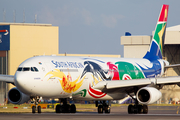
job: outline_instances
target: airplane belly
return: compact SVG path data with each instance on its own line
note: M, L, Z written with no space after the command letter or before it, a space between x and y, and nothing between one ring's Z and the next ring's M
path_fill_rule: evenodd
M128 95L124 93L107 93L109 94L104 93L105 95L102 94L102 96L93 96L88 93L86 96L87 97L79 96L73 96L73 99L78 100L117 100L122 99Z

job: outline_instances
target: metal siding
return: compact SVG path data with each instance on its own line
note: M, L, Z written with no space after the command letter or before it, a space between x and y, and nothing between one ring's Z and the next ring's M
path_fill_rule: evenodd
M4 104L6 96L6 83L4 82L0 82L0 104ZM6 63L6 57L0 57L0 67L1 65L0 70L0 74L6 74L6 68L7 70Z

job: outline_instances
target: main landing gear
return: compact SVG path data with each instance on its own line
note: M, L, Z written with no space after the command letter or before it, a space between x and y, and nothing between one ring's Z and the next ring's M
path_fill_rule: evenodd
M32 100L34 103L34 105L32 107L32 113L36 113L36 111L39 113L41 113L41 106L38 106L39 101L39 97L38 96L34 98L32 98Z
M65 98L63 99L59 99L60 103L59 105L56 105L56 113L76 113L76 106L73 104L69 105L71 104L67 104L67 99Z
M138 100L136 99L138 98L134 98L128 91L127 93L135 102L134 106L133 104L130 104L128 107L128 113L131 114L143 114L141 113L146 114L148 113L148 106L147 105L143 105L139 104ZM134 95L136 95L136 94L138 90L139 89L135 87L134 90Z
M134 97L130 95L133 100L134 98L135 104L133 105L134 104L130 104L128 107L128 113L131 114L143 114L141 113L146 114L148 113L148 106L146 105L140 105L136 97L135 99Z
M107 101L109 102L107 104L106 101L96 101L96 107L99 107L97 108L98 112L99 113L103 113L103 111L106 113L110 113L111 101Z
M148 113L148 106L146 105L141 105L137 104L133 105L131 103L128 107L128 113L131 114L143 114L141 113L146 114Z

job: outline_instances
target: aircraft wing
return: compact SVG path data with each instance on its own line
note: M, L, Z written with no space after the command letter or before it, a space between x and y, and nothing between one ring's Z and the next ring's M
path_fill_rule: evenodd
M0 75L0 81L1 81L14 84L14 75Z
M122 80L106 81L102 81L96 84L93 88L96 89L102 90L104 92L108 92L106 93L115 91L118 92L122 92L127 91L132 92L133 88L136 87L140 88L143 87L150 85L164 85L177 84L179 83L180 85L180 76L174 76L172 77L166 77L152 78L138 79L126 80Z

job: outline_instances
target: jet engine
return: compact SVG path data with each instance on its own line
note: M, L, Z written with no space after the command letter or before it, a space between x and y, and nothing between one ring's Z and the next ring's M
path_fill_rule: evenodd
M21 104L26 102L30 100L30 96L27 95L23 93L15 87L11 89L8 93L8 99L11 103L16 104Z
M144 87L140 89L139 89L136 95L138 101L142 104L151 104L157 101L158 100L162 97L162 93L157 89L153 87Z

